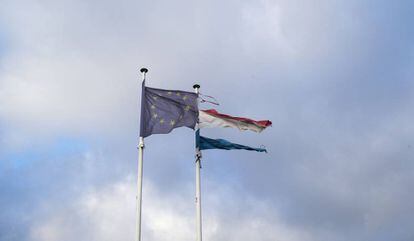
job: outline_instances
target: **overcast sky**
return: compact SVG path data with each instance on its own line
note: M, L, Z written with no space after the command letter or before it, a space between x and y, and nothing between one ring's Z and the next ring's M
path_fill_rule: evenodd
M192 85L199 82L201 93L214 96L220 103L218 107L202 104L200 108L216 108L223 113L257 119L271 119L274 125L260 134L229 129L204 129L203 135L257 147L264 144L270 153L239 151L207 150L203 152L202 173L203 236L205 240L282 241L414 241L414 161L414 20L414 1L357 0L315 1L292 0L166 1L53 0L33 1L0 0L0 241L95 241L134 240L137 155L141 67L148 67L147 84L152 87L192 91ZM143 241L195 240L195 203L194 131L181 127L166 135L153 135L145 139L143 214Z

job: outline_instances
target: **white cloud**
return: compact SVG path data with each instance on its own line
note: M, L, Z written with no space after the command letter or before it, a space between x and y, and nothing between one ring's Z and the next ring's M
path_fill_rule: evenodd
M48 208L49 215L33 223L30 234L30 241L40 241L101 240L105 241L116 240L134 240L135 231L135 181L132 177L85 194L61 206L57 204L52 210L48 204L43 207ZM206 240L238 240L242 239L247 241L262 240L274 240L287 241L312 240L306 233L282 223L277 216L272 216L275 212L272 206L265 202L256 199L250 196L244 196L242 202L237 201L242 194L229 191L231 189L221 186L216 192L209 192L204 201L204 235ZM165 195L147 180L144 185L143 224L143 240L193 240L195 235L194 208L192 200L179 193ZM229 217L227 213L223 211L223 207L227 209L229 214L236 215L236 217ZM213 184L218 188L218 184Z

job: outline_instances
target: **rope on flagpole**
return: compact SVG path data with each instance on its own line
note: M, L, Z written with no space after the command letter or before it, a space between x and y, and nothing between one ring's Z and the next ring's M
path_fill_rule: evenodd
M219 105L220 105L216 98L212 97L214 96L204 95L200 92L199 93L200 103L208 103L213 104L218 106ZM211 99L212 100L207 100L207 98Z

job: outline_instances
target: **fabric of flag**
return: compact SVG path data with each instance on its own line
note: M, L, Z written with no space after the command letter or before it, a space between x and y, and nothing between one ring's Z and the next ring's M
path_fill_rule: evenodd
M199 128L212 127L229 127L236 128L240 130L250 130L256 132L260 132L264 130L264 129L273 123L269 120L262 120L258 121L247 118L241 117L236 117L220 113L213 109L208 110L199 110Z
M142 88L141 113L140 134L141 137L146 137L155 134L165 134L169 133L176 128L185 126L194 129L198 119L198 105L197 101L198 95L195 93L177 90L168 90L145 87L145 81L143 81Z
M222 149L226 150L239 149L254 151L261 152L267 152L266 149L262 148L255 148L243 145L232 143L226 140L222 139L213 139L201 136L198 129L196 132L196 147L200 149L198 150L217 149Z

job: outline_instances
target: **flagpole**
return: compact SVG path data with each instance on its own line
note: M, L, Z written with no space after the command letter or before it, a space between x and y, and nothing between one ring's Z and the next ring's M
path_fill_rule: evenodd
M138 165L137 182L136 211L136 241L140 241L141 239L141 224L142 202L142 190L143 168L143 161L144 143L144 139L141 135L139 138L138 150L139 148ZM141 68L140 71L142 74L142 81L144 81L147 73L149 69L143 68ZM145 98L141 95L141 99ZM141 104L142 106L142 102L141 100ZM142 118L141 121L143 121Z
M196 193L195 197L196 209L196 233L197 241L202 241L202 226L201 205L201 182L200 178L201 160L201 153L198 147L196 147L196 160L195 164L196 170ZM192 87L194 88L196 94L200 93L199 92L200 85L196 84ZM199 130L198 124L198 120L195 129L195 131Z

